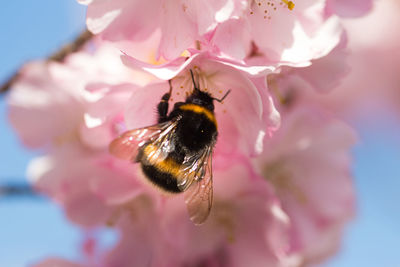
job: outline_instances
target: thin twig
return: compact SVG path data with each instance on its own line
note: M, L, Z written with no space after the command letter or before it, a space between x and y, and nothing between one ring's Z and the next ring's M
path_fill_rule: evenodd
M49 61L63 62L68 55L75 52L79 51L93 36L93 34L87 30L82 33L71 43L66 45L49 57L48 60Z
M92 39L93 35L92 33L91 33L87 30L86 30L78 36L73 42L64 46L59 50L47 58L47 61L51 61L62 62L64 61L66 57L72 53L79 51L88 41ZM2 94L8 91L11 87L18 79L20 75L20 70L19 70L9 78L5 83L1 85L0 90L0 94Z
M28 184L22 183L18 183L20 184L14 183L15 184L9 183L11 184L6 184L0 185L0 199L6 197L14 197L18 196L18 197L22 196L37 197L40 195Z

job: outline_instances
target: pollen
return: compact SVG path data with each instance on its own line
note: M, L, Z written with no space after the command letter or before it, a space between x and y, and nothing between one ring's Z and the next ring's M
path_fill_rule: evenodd
M270 20L274 17L270 15L273 15L276 11L277 13L283 9L286 9L293 10L295 5L293 1L285 0L253 0L250 12L251 15L255 14L259 17L264 19L265 21Z
M147 57L147 61L151 64L155 65L159 65L163 64L167 62L162 56L158 58L156 57L156 53L155 51L151 51L148 55Z
M184 50L181 54L181 57L190 57L190 52L188 50Z
M291 1L286 0L282 0L282 2L286 4L289 10L293 10L295 6L295 4Z

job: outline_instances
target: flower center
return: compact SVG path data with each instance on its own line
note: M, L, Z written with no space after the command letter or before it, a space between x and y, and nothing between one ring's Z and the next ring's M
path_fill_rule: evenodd
M257 14L257 15L269 20L272 18L274 12L275 12L282 8L292 10L294 9L295 5L292 1L284 0L279 1L275 0L253 0L250 6L250 15L252 15Z

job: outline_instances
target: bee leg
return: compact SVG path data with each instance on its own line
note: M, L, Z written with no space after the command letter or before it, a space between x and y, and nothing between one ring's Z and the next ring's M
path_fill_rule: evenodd
M169 82L170 89L168 93L164 94L161 99L161 100L157 106L158 116L158 123L160 123L164 122L168 120L168 116L167 115L169 107L169 103L168 102L171 96L172 91L172 87L171 80L167 81Z

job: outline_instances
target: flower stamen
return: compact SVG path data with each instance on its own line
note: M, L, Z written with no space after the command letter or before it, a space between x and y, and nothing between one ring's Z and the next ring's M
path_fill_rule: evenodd
M291 1L286 0L282 0L282 2L286 4L289 10L293 10L295 6L295 4Z

